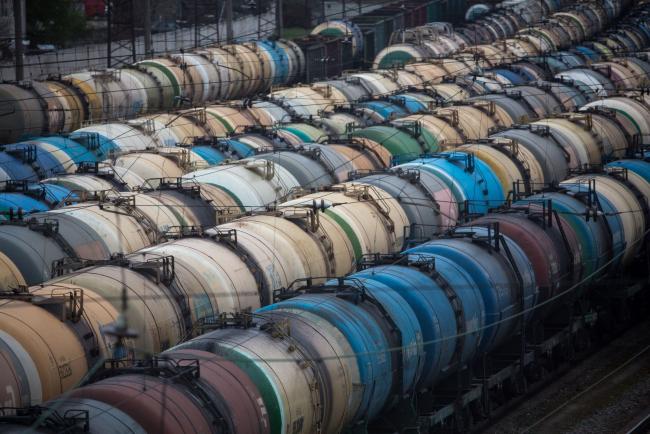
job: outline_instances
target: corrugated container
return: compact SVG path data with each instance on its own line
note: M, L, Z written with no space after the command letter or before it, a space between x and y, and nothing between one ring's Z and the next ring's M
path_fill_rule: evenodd
M403 24L403 14L397 14L393 11L387 11L383 12L380 8L379 10L373 11L371 15L368 16L369 19L374 19L381 23L382 28L383 26L383 42L382 49L388 43L390 36L397 27L396 24L399 24L401 20ZM395 15L401 15L396 20Z
M467 6L466 4L466 0L448 0L446 3L446 21L449 21L453 23L459 23L464 21L464 14Z
M405 28L405 17L406 9L399 6L387 6L376 10L371 11L368 15L370 17L381 17L384 21L384 28L388 37L396 30Z
M344 52L344 46L350 47L350 43L345 43L343 39L338 37L322 37L325 46L326 56L325 69L327 77L339 76L341 73L343 68ZM351 50L348 50L348 55L351 59Z
M327 57L327 48L321 39L311 35L293 41L303 50L305 58L305 64L306 68L305 75L306 82L316 81L327 77L327 67L325 60Z
M444 19L446 10L446 2L441 0L435 0L427 4L427 22L431 22L440 21Z
M378 52L385 47L392 32L392 28L387 34L383 18L381 17L363 15L352 18L351 21L358 25L362 30L364 34L364 59L367 62L372 62L377 52Z
M405 19L404 23L406 28L414 27L424 25L427 21L427 10L429 3L424 3L413 1L406 1L405 4Z
M403 12L403 28L408 28L413 27L415 26L414 21L414 11L411 7L405 6L405 8Z

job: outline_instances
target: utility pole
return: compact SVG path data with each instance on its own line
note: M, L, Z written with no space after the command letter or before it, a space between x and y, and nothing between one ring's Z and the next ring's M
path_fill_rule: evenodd
M153 57L152 43L151 30L151 0L143 0L144 4L144 52L145 58Z
M232 0L225 0L226 28L226 39L228 44L233 43L233 9Z
M283 37L283 0L276 0L276 33L279 39Z
M257 22L258 20L257 27L257 38L261 40L261 17L262 13L261 6L261 1L263 0L257 0L256 2Z
M23 43L24 35L25 7L24 9L25 4L24 0L13 0L14 19L15 33L14 31L15 49L15 77L16 81L24 80L24 48Z
M135 63L137 59L136 46L136 37L134 16L135 6L134 4L135 0L113 0L106 2L107 8L107 67L112 68L127 64Z
M199 39L200 39L199 17L198 6L198 0L194 0L193 6L194 18L194 46L195 48L199 47L200 43Z

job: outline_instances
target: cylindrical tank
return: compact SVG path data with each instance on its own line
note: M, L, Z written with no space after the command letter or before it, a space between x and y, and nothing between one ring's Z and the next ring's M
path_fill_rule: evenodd
M28 155L24 154L24 150L18 150L17 152L13 153L0 152L0 182L9 180L22 181L38 181L39 177L30 164L28 164L22 159Z
M595 191L598 196L599 200L610 229L612 241L613 254L615 258L614 264L628 265L640 249L646 224L644 213L641 205L634 192L622 182L610 177L598 175L583 175L566 180L561 185L573 191L579 191L584 190L584 183L590 180L595 183Z
M424 388L431 384L434 379L440 378L442 372L451 364L457 345L456 339L445 339L456 334L458 329L457 318L446 294L437 282L412 267L389 266L373 268L354 274L353 278L360 278L362 282L371 281L379 282L391 288L404 299L413 310L420 324L423 336L423 346L425 357L422 374L419 381L420 387Z
M313 385L317 379L315 367L308 363L309 357L294 338L278 329L274 334L275 326L263 331L256 329L223 329L208 333L179 345L176 349L183 351L190 349L211 352L232 361L252 379L262 395L268 414L271 432L311 433L322 420L322 408L319 395Z
M26 282L20 271L10 258L0 252L0 291L8 291L12 289L16 289L21 286L25 286Z
M489 209L501 206L505 200L505 195L498 178L487 164L470 154L463 152L444 152L432 158L422 158L397 167L405 170L410 169L417 169L421 171L427 171L434 174L446 184L452 192L457 204L462 207L465 213L474 214L485 214Z
M386 96L399 90L399 88L396 82L387 76L379 73L363 72L365 73L360 73L352 74L348 77L353 77L359 80L362 85L374 96Z
M360 285L368 295L386 311L378 317L378 322L383 325L389 321L393 324L388 329L387 337L394 342L392 348L402 348L402 351L393 351L389 356L394 360L393 365L403 368L394 374L395 384L399 385L398 393L407 394L413 392L420 378L425 358L422 342L422 330L417 317L410 304L403 303L403 299L394 288L377 280L365 278L355 273L349 277L349 281L344 279L343 284ZM395 327L399 330L399 334L395 333Z
M493 213L475 220L470 224L498 223L500 232L506 235L520 246L532 264L535 274L535 280L539 288L540 295L537 302L543 302L558 294L560 290L573 284L572 275L569 270L570 264L570 253L567 249L556 221L552 220L552 224L544 226L539 225L533 216L522 213Z
M179 159L169 158L166 154L147 152L139 152L122 155L111 162L113 166L122 168L126 171L132 172L146 181L150 179L171 178L180 178L185 172L179 163L183 162L182 154ZM141 185L129 185L132 189L142 187ZM189 151L183 150L187 156L186 160L189 160ZM189 166L190 161L187 161L187 166Z
M113 154L117 154L132 151L141 151L157 147L156 142L149 136L142 131L125 124L115 123L109 123L107 124L94 124L91 126L82 128L73 132L70 137L72 139L82 143L87 142L92 138L97 137L96 141L98 147L95 151L98 159L104 159L109 157Z
M160 82L151 74L142 69L135 67L121 68L119 78L123 82L123 87L128 90L131 108L129 109L135 116L144 113L157 111L161 109L163 105L163 96L165 93L161 86Z
M296 179L302 187L307 189L330 185L337 182L347 181L347 177L344 179L336 179L330 172L329 167L325 166L320 158L320 151L316 148L315 152L308 152L309 146L305 152L298 153L289 151L285 151L269 154L261 154L252 158L256 160L264 160L271 161L287 169Z
M12 225L6 224L0 226L0 249L16 266L29 285L36 284L51 278L52 266L53 262L66 258L70 256L64 249L51 235L56 232L49 225L20 224Z
M407 229L410 225L408 218L399 202L387 192L377 187L359 182L355 182L333 186L331 190L310 194L283 204L283 206L313 206L323 209L325 214L331 216L344 230L361 254L397 252L403 248Z
M151 279L125 266L104 265L88 268L50 280L45 284L54 286L66 284L89 288L95 293L111 304L116 311L122 312L122 295L126 293L128 309L123 313L129 326L137 335L133 340L133 350L135 357L145 357L149 355L156 354L180 342L186 334L185 323L181 309L172 293L164 287L162 283L157 284Z
M526 182L526 175L524 171L524 167L516 160L506 153L501 151L496 147L480 144L467 144L457 148L459 151L471 153L484 162L491 168L498 178L504 192L507 198L513 190L515 184L519 182Z
M141 250L128 257L132 261L143 262L166 256L173 256L174 262L175 279L168 285L170 292L176 295L176 300L182 300L185 317L189 316L191 324L195 324L200 320L207 318L215 318L221 313L241 312L247 309L257 309L260 305L260 298L253 273L242 259L224 244L215 242L209 239L191 238L184 238Z
M242 209L249 210L261 210L270 205L287 197L292 190L300 186L294 176L281 166L269 161L255 160L242 160L237 163L222 165L189 173L184 178L201 184L206 183L217 186L233 196Z
M419 239L428 239L446 229L447 222L443 221L443 217L438 210L441 206L424 186L419 183L420 171L413 171L405 174L398 171L393 174L389 173L373 175L364 177L359 180L365 184L374 185L391 194L393 198L400 202L411 224L409 231L409 237Z
M582 68L577 68L559 73L554 77L565 80L573 81L575 86L581 90L589 100L595 100L601 97L607 97L615 91L614 87L611 81L603 75L593 70Z
M67 397L66 399L53 400L48 402L45 411L52 410L56 411L55 415L68 414L87 414L92 421L92 427L90 431L94 434L110 434L118 432L125 434L146 434L146 432L138 423L125 413L113 406L99 401L88 399L75 399ZM29 426L29 432L36 434L54 434L57 428L49 428L47 420L38 427ZM10 434L17 434L24 433L27 426L24 424L3 424L3 432Z
M570 157L568 163L570 169L576 169L598 165L602 163L602 155L601 148L597 142L593 134L582 125L572 122L568 119L548 118L532 123L532 125L537 125L548 128L549 133Z
M43 308L29 302L5 299L0 302L0 345L2 349L0 361L4 368L0 377L2 402L13 407L36 405L55 397L77 385L87 372L88 362L82 345L77 336L66 323Z
M146 432L154 432L162 434L195 434L211 432L213 425L213 417L208 411L191 393L191 389L180 382L172 382L158 377L130 374L104 379L90 385L73 390L65 399L99 401L128 415L128 418L134 421Z
M101 260L110 258L114 253L129 253L147 246L155 242L157 226L144 218L129 205L123 206L110 203L89 202L57 209L44 213L37 213L32 216L39 222L56 222L58 233L80 258Z
M88 103L89 113L89 119L95 122L129 116L133 116L135 113L130 101L130 94L124 87L125 83L121 82L116 74L111 71L103 72L84 72L74 73L63 77L62 80L69 83L81 92Z
M32 148L35 152L35 156L34 167L37 168L39 176L46 177L58 175L75 173L79 163L86 162L91 163L96 161L96 157L93 152L75 141L62 137L48 137L36 138L16 144L5 146L3 150L15 153L21 151L27 154Z
M160 85L162 92L162 109L168 109L179 106L182 98L191 98L192 94L191 80L186 74L180 66L171 59L162 57L145 60L136 63L137 67L142 69L156 78Z
M188 75L191 81L192 90L191 99L194 104L198 104L208 101L212 101L217 98L220 78L216 65L209 60L208 58L198 54L185 53L172 55L173 59L184 64Z
M330 275L328 259L319 239L313 234L304 230L287 219L268 215L258 215L238 219L232 222L218 226L219 231L234 229L237 233L238 239L245 236L259 241L263 240L268 247L276 252L274 263L278 263L281 269L285 271L288 285L296 280L311 277L318 281L324 277Z
M403 129L389 126L378 125L356 130L352 134L353 137L357 137L369 139L379 144L388 149L392 156L402 162L408 161L422 154L434 152L438 150L437 142L434 136L424 129L420 129L417 125L412 123L410 116L399 120L398 124L404 126Z
M214 105L206 107L205 111L207 119L211 118L215 119L223 125L227 133L240 133L244 132L246 128L255 126L254 119L249 115L247 111L231 107Z
M607 230L606 223L603 218L585 220L586 205L576 198L561 193L549 192L551 193L536 194L518 202L514 205L523 207L543 201L551 200L553 209L557 211L559 217L569 224L564 229L573 231L580 245L580 263L585 281L591 281L604 273L601 269L611 258L611 244Z
M302 118L319 117L321 113L333 111L335 107L335 102L328 96L324 89L320 89L316 87L302 86L289 88L272 92L269 96L272 100L276 101L286 109L293 114Z
M225 136L225 130L220 124L218 128L214 128L210 117L206 117L206 124L199 124L196 120L191 111L187 111L175 114L160 113L155 115L148 115L129 121L130 125L144 129L149 137L155 142L153 147L174 147L180 145L191 145L194 139L206 137L211 134L217 136Z
M650 110L642 103L631 98L621 97L611 97L589 103L582 108L582 110L587 110L592 107L603 107L615 110L617 119L624 125L625 125L629 135L639 135L641 139L648 140L644 138L650 137Z
M534 155L534 159L529 159L529 161L536 161L540 166L543 172L543 184L549 184L558 183L567 178L569 168L568 165L568 158L561 147L550 137L546 131L529 127L524 129L514 128L508 129L498 133L490 137L503 137L514 141Z
M244 432L252 434L266 434L271 432L268 414L261 392L249 376L233 362L209 352L189 349L171 349L163 353L163 359L182 364L192 360L197 360L201 375L196 381L207 390L210 398L219 411L219 415L224 421L227 429L231 432Z
M472 241L477 235L487 235L488 228L474 227L458 230L468 235L463 238L444 238L432 241L409 251L431 253L446 257L455 262L467 271L480 289L485 307L485 328L481 345L481 351L493 348L509 336L516 325L522 319L514 314L534 305L537 295L532 266L522 250L511 239L503 237L514 258L515 264L509 262L503 248L498 255L486 254L485 249L492 249L485 244ZM518 267L518 274L522 276L522 286L518 282L513 265Z
M105 328L114 324L119 316L118 304L110 301L88 288L64 283L58 283L54 285L44 284L30 288L30 293L38 302L45 303L58 299L64 302L72 298L76 293L83 306L83 316L75 322L67 322L69 328L73 329L82 342L88 354L106 359L114 357L115 343L115 338L107 333ZM134 341L129 338L125 338L122 343L129 351L133 351ZM91 366L100 359L95 360L88 360ZM79 324L84 324L80 328Z
M0 125L0 143L13 143L19 140L24 134L31 135L40 135L47 132L48 123L46 114L39 98L31 89L12 84L5 83L0 86L0 107L5 114Z
M251 76L244 76L243 66L251 68L255 61L255 59L245 59L249 61L242 65L242 61L237 56L237 55L224 47L205 47L206 54L214 64L218 66L217 70L220 75L220 82L218 96L221 99L233 99L239 97L245 80L247 81Z
M393 386L392 357L387 353L390 343L376 317L364 307L367 303L353 303L337 297L333 294L318 294L307 296L300 296L263 308L260 312L283 311L296 312L300 313L305 311L318 316L337 328L346 338L350 346L359 370L360 384L362 392L361 401L354 415L355 421L364 417L373 418L384 407Z

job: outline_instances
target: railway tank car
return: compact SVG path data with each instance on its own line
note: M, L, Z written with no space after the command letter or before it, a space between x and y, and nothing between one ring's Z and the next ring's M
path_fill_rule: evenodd
M314 123L305 122L284 124L266 133L268 137L247 133L240 133L221 140L210 139L213 129L207 125L202 126L194 120L194 113L181 113L173 118L186 124L182 129L170 124L155 130L119 124L95 125L74 133L71 138L48 137L11 145L0 156L3 160L3 178L21 181L91 171L100 174L99 165L104 166L103 172L112 170L130 189L142 186L145 179L152 177L151 169L158 167L155 177L171 177L190 170L210 166L228 159L240 159L264 151L302 148L305 142L322 142L329 137L327 149L334 149L330 143L354 139L382 160L390 159L399 162L471 140L483 139L492 131L544 115L557 116L561 110L571 110L587 103L580 93L565 84L559 85L564 89L562 95L549 92L556 85L539 82L527 86L529 94L536 87L538 95L522 99L518 85L502 93L476 95L470 104L454 104L428 110L426 94L410 92L372 104L361 104L362 110L356 114L335 113ZM626 141L604 112L611 111L617 115L617 122L625 124L625 134L638 137L642 143L647 134L643 118L648 109L634 101L614 97L586 106L585 126L610 135L600 143L609 158L621 156ZM267 126L264 121L256 126L251 113L238 112L226 107L210 109L235 115L239 120L229 114L233 131ZM566 133L558 133L567 122L559 119L538 122L542 131L545 127L559 141ZM281 102L266 102L264 112L282 111ZM317 146L321 154L334 155L322 146ZM388 125L375 125L377 117L382 123L392 118ZM108 158L112 165L109 170L101 160ZM630 69L628 78L637 76ZM569 134L590 134L574 131ZM374 160L368 167L379 164ZM568 94L570 102L562 97ZM393 156L385 155L387 149ZM145 159L153 164L144 164Z
M293 144L286 133L309 141L319 134L313 126L298 124L286 125L269 137L253 134L241 134L220 142L217 147L195 146L191 148L157 146L155 152L139 143L159 143L160 136L148 137L143 131L110 126L99 126L110 132L115 127L117 139L86 131L72 136L77 140L51 138L14 145L4 156L6 175L30 179L58 171L75 172L48 179L44 186L54 185L90 193L103 190L156 189L163 179L175 177L189 169L274 149L299 150L304 157L284 152L255 156L256 162L244 162L200 171L186 177L203 182L203 190L223 218L249 209L262 209L284 197L299 187L310 188L347 180L350 173L377 170L432 150L450 149L467 139L483 139L489 132L486 125L498 126L496 104L503 105L504 109L526 111L529 103L511 93L487 104L481 101L437 109L431 114L409 114L392 122L394 126L380 126L356 129L351 133L352 142L343 141L342 145L300 145L300 138ZM647 114L645 106L629 98L616 97L600 100L598 107L587 107L583 114L557 115L524 127L510 128L492 135L491 143L501 142L501 146L471 147L459 150L480 156L478 166L485 162L498 175L505 197L511 194L514 180L524 180L524 191L531 191L531 186L559 182L565 179L569 171L623 156L630 141L644 138L643 119ZM87 246L76 248L78 241L60 242L60 231L53 226L36 224L15 228L5 225L3 231L23 231L40 244L50 245L53 258L40 259L22 271L37 280L52 275L51 261L71 257L86 259L107 259L113 254L133 251L138 249L118 240L100 254L88 254ZM152 219L135 219L131 216L134 232L149 234L145 244L162 240L170 228L178 230L215 220L208 216L198 217L189 204L195 187L184 185L190 194L180 202L176 199L165 206L175 215L157 222L161 214ZM100 212L119 213L146 212L161 206L157 202L147 203L141 194L121 199ZM421 239L436 231L435 225L450 226L459 212L472 213L471 209L448 206L437 223L418 220L412 230L423 233ZM313 185L311 175L289 160L308 161L305 157L314 159L324 170ZM453 183L448 186L461 206L467 195ZM237 179L259 179L260 188L244 188ZM113 166L92 161L112 154L116 155ZM495 123L473 127L476 117L488 120L493 117ZM228 185L209 183L210 174L227 181ZM500 199L485 197L487 206L498 206ZM192 126L186 134L209 134ZM517 156L509 165L503 152ZM69 155L69 162L80 156L74 165L66 165L64 155ZM427 137L438 137L438 143L433 145ZM72 193L64 198L69 202L76 200ZM423 171L409 175L421 179ZM244 122L250 122L251 117L240 115ZM549 94L548 100L553 105L554 97ZM135 146L124 142L134 139ZM265 105L271 114L271 102ZM224 106L219 112L230 113ZM507 123L518 116L512 114ZM89 155L89 162L80 161ZM75 214L88 213L82 209ZM48 151L55 154L50 160ZM172 210L180 206L180 213ZM135 148L135 153L124 152Z
M120 177L122 187L146 187L136 192L117 191L107 182L110 178L87 175L66 175L44 181L44 185L79 191L78 198L65 196L70 205L52 211L44 204L28 216L24 204L22 221L17 207L0 229L4 241L2 251L10 256L32 285L66 269L64 261L105 260L116 254L126 254L193 230L229 220L244 212L273 209L275 204L301 193L301 189L324 188L333 183L347 180L352 172L353 179L378 188L392 198L409 197L401 206L408 216L407 238L424 239L456 224L464 216L484 213L499 206L518 192L530 193L540 186L563 181L570 172L590 164L597 164L610 158L602 144L611 134L603 134L600 129L585 130L582 122L589 120L583 115L579 117L550 119L546 126L559 123L558 139L534 125L504 130L481 144L471 144L399 165L386 173L386 159L362 166L359 152L339 145L333 149L326 145L326 157L313 153L317 145L306 146L301 152L285 151L258 155L251 159L194 171L177 178L182 172L175 163L157 154L144 154L140 162L149 163L149 156L159 158L164 171L145 181L155 167L147 163L142 173L132 159L136 154L126 154L131 160L129 170ZM347 266L335 265L328 270L349 270L350 264L366 253L390 251L388 246L403 243L392 241L384 245L369 242L373 235L362 231L350 246L336 250L354 252ZM341 198L343 203L365 192L326 192L307 195L301 201ZM320 220L334 218L345 209L339 206L328 210ZM427 213L431 200L438 205L435 214ZM34 244L48 247L38 255L33 249ZM579 134L573 142L563 137L575 131ZM364 224L354 223L347 231L353 233ZM356 164L342 165L347 158L355 159ZM403 229L398 227L387 235L402 233ZM404 218L390 224L404 226ZM378 209L382 212L385 207L380 199ZM337 200L327 200L325 204L338 204ZM392 218L377 216L390 223ZM330 174L338 168L337 177ZM587 116L605 116L594 113Z
M189 53L174 53L167 56L147 59L125 68L114 70L81 72L41 82L3 84L3 103L12 106L12 115L3 117L2 141L8 144L26 136L68 132L78 129L85 122L112 121L187 106L197 106L217 100L247 98L268 90L273 85L287 85L299 80L303 76L306 66L305 54L296 43L287 40L263 41L203 48ZM571 10L570 17L587 23L588 31L582 31L576 38L587 38L620 12L620 4L616 2L605 14L593 3L588 3L581 9ZM324 23L315 29L315 33L352 35L352 48L358 54L363 46L359 27L347 21ZM491 62L496 63L496 57L505 60L510 56L501 54L502 48L488 45L498 38L487 37L482 45L465 52L466 57L480 51L484 59L492 58ZM528 35L532 30L522 29L515 45L527 44L528 50L518 50L520 56L539 52L541 48L534 45L538 38ZM476 30L458 29L456 38L460 43L443 54L451 54L476 41ZM508 19L497 13L499 20L508 22L505 27L518 27L523 24L517 12L509 12ZM576 24L568 19L558 23L546 33L560 33L557 29ZM512 32L497 32L496 37L512 36ZM491 29L504 27L493 23L487 25ZM549 50L558 49L559 43L545 48ZM630 43L638 42L639 36L635 34ZM433 34L438 35L439 31L433 26ZM368 72L359 75L368 79ZM442 45L430 42L429 46ZM483 30L481 25L473 28Z
M511 130L528 132L564 154L562 169L555 175L552 160L535 158L535 143L521 150L504 135L396 166L390 173L353 174L354 182L309 194L262 213L258 211L202 234L181 223L159 231L181 239L141 249L85 269L91 263L84 260L57 269L74 272L5 298L5 325L14 331L2 339L11 356L6 371L12 374L6 399L17 405L38 404L68 390L101 360L117 348L109 327L117 322L124 298L136 306L125 316L140 333L120 344L118 354L147 359L203 329L217 328L136 367L124 367L132 376L104 372L88 385L46 405L55 413L68 409L92 415L91 432L120 428L134 432L232 432L242 425L254 432L340 432L343 427L366 422L398 405L401 397L432 387L487 351L492 351L520 329L552 311L554 302L567 292L586 295L587 284L631 266L647 232L648 164L631 160L609 163L605 173L580 172L588 165L623 156L623 141L636 142L644 130L628 120L644 116L635 103L614 102L606 109L591 107L579 115L562 116ZM11 314L14 306L42 320L45 328L31 337L20 325L21 315ZM487 211L487 216L454 230L452 235L421 244L442 229ZM372 243L368 228L358 222L361 203L383 235ZM313 289L328 276L341 275L369 266L375 253L377 260L392 261ZM18 289L26 286L9 258L2 265L9 271L8 287ZM561 181L572 175L555 190L535 193L533 179ZM182 407L160 421L161 398ZM501 205L509 195L515 203L505 212L489 212L492 204ZM298 165L285 164L286 175L301 185ZM249 314L219 315L225 312L259 308L275 300L285 300ZM56 329L63 348L52 348L45 337ZM144 395L131 386L136 377L152 386ZM122 404L132 399L143 400L146 412ZM31 381L14 381L31 375L16 368L15 359L32 372ZM523 177L527 184L523 195L512 184ZM401 257L381 258L416 244ZM495 187L498 193L470 187L483 184ZM435 219L422 212L434 203ZM167 396L168 377L178 379ZM259 155L253 167L267 166ZM168 231L172 227L183 228L187 233ZM46 364L60 356L61 365ZM526 167L535 162L532 178ZM35 338L44 344L32 346Z
M211 374L212 366L224 358L236 366L223 368L222 376L242 375L250 380L237 387L235 393L245 388L245 403L258 396L257 406L246 404L247 415L265 414L253 432L314 432L337 432L356 423L366 423L399 403L399 397L430 389L483 354L489 354L524 327L553 313L553 303L580 297L605 274L619 273L634 262L634 252L641 247L647 231L647 213L640 212L639 189L623 176L585 173L578 179L567 180L557 191L543 192L514 202L512 207L469 222L440 237L411 248L400 255L369 260L362 270L322 285L288 288L275 294L276 302L251 314L223 315L215 330L185 342L136 367L112 371L61 399L45 404L56 411L57 405L93 412L100 401L113 416L124 412L142 428L167 432L178 427L152 419L156 411L143 415L136 406L119 404L139 396L127 384L139 375L152 386L150 394L161 394L161 383L169 374L201 382L202 387L189 389L185 380L171 384L175 391L167 396L168 405L186 406L189 399L196 400L186 413L198 412L193 424L183 426L186 432L201 432L204 422L217 419L228 426L239 415L227 413L233 401L223 395L215 406L215 393L221 390ZM608 171L623 166L644 180L647 192L650 166L638 160L623 160L608 167ZM617 189L588 190L582 195L574 195L574 186L591 185L582 181L616 184ZM629 242L625 247L616 241L619 230ZM616 220L627 214L635 224L621 224ZM204 364L209 374L193 374ZM221 432L221 425L211 428L212 432Z
M403 121L393 121L393 127L398 126L408 129L415 140L410 146L414 155L438 147L461 142L465 140L484 138L488 130L526 121L541 115L556 114L561 108L570 110L584 103L585 99L565 84L537 82L535 87L544 91L546 95L537 95L529 88L518 86L507 89L501 95L477 95L473 99L472 107L438 108L433 111L437 118L449 118L445 121L415 113L431 108L432 97L421 93L406 92L389 98L386 102L369 102L360 104L356 115L332 112L315 123L304 122L282 125L276 130L277 135L290 146L306 141L323 142L327 137L344 136L347 123L366 124L400 117ZM72 134L71 139L41 138L10 146L6 150L12 155L3 158L20 158L36 169L35 175L21 174L20 180L50 174L71 173L95 159L114 158L125 152L157 150L161 153L178 152L191 160L184 165L214 163L218 156L196 156L192 150L187 154L167 148L215 135L220 137L260 125L268 127L275 123L270 119L284 119L292 107L310 106L312 100L301 101L302 96L289 104L293 99L276 99L243 111L224 106L212 106L204 111L188 111L173 115L158 115L153 118L144 118L124 124L100 124L84 128ZM352 132L355 137L375 137L387 139L386 145L396 148L410 141L403 134L386 130L381 125L373 128ZM628 69L628 79L642 87L642 76ZM350 78L346 84L348 88L357 88L367 97L369 92ZM338 96L332 102L349 105L356 101L346 96ZM414 119L426 127L418 138L412 127ZM628 121L628 134L646 134ZM229 154L220 158L227 158L240 143L236 140L229 140ZM435 91L452 85L440 84L429 87ZM589 97L591 87L578 85ZM630 65L626 59L614 59L622 65ZM454 94L465 92L462 88L455 87ZM604 107L602 103L593 102L591 106ZM237 149L235 153L239 158L244 155ZM644 61L637 59L638 63L648 68ZM11 171L12 165L9 161L5 163ZM609 79L599 76L604 84ZM312 97L323 98L322 93ZM628 106L628 110L640 111ZM333 82L324 82L325 87Z
M96 125L90 129L82 128L75 136L80 139L95 141L92 146L99 146L103 148L110 144L111 148L103 150L111 152L113 147L117 147L119 151L150 148L153 144L147 139L138 141L139 136L137 132L129 129L138 126L150 129L159 130L161 125L165 125L161 133L166 135L174 129L173 124L177 125L177 130L183 130L183 125L178 124L180 119L172 116L159 114L153 117L149 116L133 121L131 126L121 126L109 123L107 127ZM399 77L396 82L406 86L415 79L415 83L431 83L450 73L456 75L460 71L469 71L466 59L460 58L456 60L449 59L442 63L443 68L437 67L440 73L435 75L436 67L435 62L407 65L407 70L397 72L399 76L411 76L405 82L401 83ZM206 111L204 115L200 115L201 111L195 111L197 116L202 117L207 116L203 126L195 126L192 133L187 132L184 136L222 135L232 132L229 117L237 116L233 113L224 113L225 107L215 111L211 109ZM350 76L349 80L359 80L370 92L375 96L383 90L394 89L394 85L385 72L378 71L385 75L380 76L375 73L362 73ZM316 114L316 107L320 105L314 103L315 99L322 98L315 95L310 96L306 95L308 103L298 103L299 99L293 102L296 98L289 98L288 106L300 111L313 106L314 110L309 109L307 113L300 113L304 116L312 116ZM307 91L307 86L300 86L292 90L282 90L271 94L281 102L287 99L281 96L288 92ZM184 142L176 135L169 137L158 137L159 141L175 144ZM329 89L342 88L333 82L331 87L328 81L326 85ZM638 36L635 40L637 45L644 40L643 36ZM99 156L107 156L106 152L98 152ZM410 71L416 72L419 77L414 77ZM126 136L129 140L121 140L121 136ZM322 85L313 87L322 89ZM433 78L427 78L433 73ZM592 74L598 74L594 70ZM314 90L308 91L313 94ZM606 80L601 76L601 80ZM241 125L241 121L236 123ZM116 138L111 140L106 138Z
M2 142L13 142L25 135L68 132L78 129L87 121L97 122L124 118L222 99L234 99L253 95L269 89L272 84L290 84L304 73L304 55L292 41L258 41L253 43L228 45L220 47L210 47L185 54L178 53L163 57L148 59L121 69L114 70L79 72L48 80L23 83L2 83L2 104L13 108L12 115L3 117Z
M481 129L469 135L472 120L478 112L488 120L490 114L482 103L446 107L431 114L408 115L392 122L405 125L400 128L386 126L355 130L350 141L335 144L289 145L285 140L253 134L238 135L212 146L160 148L156 151L125 153L115 159L113 165L79 162L74 174L61 175L43 181L47 188L62 187L72 192L62 199L75 204L67 210L35 215L11 225L13 217L1 228L12 251L13 259L32 284L47 278L55 271L51 261L73 258L92 260L108 259L115 254L129 253L178 233L229 219L242 212L265 209L305 189L321 187L365 175L422 154L422 143L418 142L419 130L428 130L431 136L439 136L442 130L453 131L466 120L462 132L464 136L483 138L489 132ZM440 212L427 218L415 207L403 204L410 218L410 237L424 239L443 228L453 226L461 214L482 213L497 206L515 193L515 186L528 194L537 186L562 182L572 170L622 157L630 150L629 144L644 134L628 120L647 116L648 108L628 98L614 97L615 103L632 109L627 117L608 108L609 99L600 100L603 107L591 107L583 113L559 115L524 126L515 126L493 134L485 145L469 145L456 149L456 144L466 139L460 136L439 141L439 147L461 152L438 157L421 167L418 160L398 167L402 180L386 180L379 174L373 183L391 194L398 194L397 186L415 182L422 185L422 199L439 195ZM34 165L22 164L10 152L7 156L9 173L31 176ZM110 231L102 237L101 221L128 224L133 237ZM222 162L224 157L237 158L258 153L254 158L186 173L201 160L201 165ZM33 244L49 246L47 258L31 254ZM505 96L499 101L521 106L525 103ZM73 154L84 145L73 146L66 140L64 149L73 149ZM16 147L29 155L30 145ZM138 194L127 194L125 190L143 190ZM52 205L45 204L34 211L43 211ZM408 119L415 117L423 123L415 124ZM445 180L445 173L453 173L452 180ZM19 217L18 207L14 207L14 216ZM263 153L273 149L281 149L271 154ZM428 155L433 148L423 148ZM486 186L477 190L473 185Z
M485 142L474 149L469 145L461 150L436 155L393 168L391 172L361 177L347 185L326 189L286 203L270 213L244 217L206 232L207 238L197 240L185 238L146 248L108 263L64 275L43 284L42 289L64 287L71 291L94 293L115 311L121 305L120 294L126 287L128 299L152 312L151 316L140 316L135 309L129 319L141 332L142 343L131 347L134 354L156 353L180 341L181 337L195 329L203 320L228 310L242 311L268 304L280 289L308 277L311 283L320 281L319 276L346 275L372 254L392 254L409 245L416 244L455 225L457 221L502 205L507 195L508 180L518 175L496 170L500 160L483 160L473 152L486 148L510 158L510 167L518 170L516 155L502 151L500 139L493 143ZM583 223L583 214L589 211L582 202L566 194L544 193L554 200L555 207L567 213L563 231L572 223L576 228L567 238L575 250L569 255L578 276L591 275L614 255L626 252L626 262L634 256L633 241L643 226L643 207L636 197L649 190L642 165L633 183L635 193L614 194L615 189L580 192L585 183L580 179L568 180L562 188L603 207L605 217L593 222ZM95 355L103 345L103 353L109 352L113 343L102 334L95 332ZM555 293L546 276L541 289L530 289L531 294ZM60 271L71 270L87 264L83 261L61 266ZM431 220L424 211L433 207L438 211L438 220ZM145 297L146 293L159 294L155 306ZM628 206L629 216L619 217L615 210ZM474 187L483 184L491 188L485 190ZM583 143L584 149L590 147L591 139ZM604 187L617 181L601 181ZM134 284L122 284L128 276ZM498 308L498 303L492 299L492 308ZM21 294L29 301L33 295ZM102 321L110 322L114 315ZM493 186L498 193L490 193Z

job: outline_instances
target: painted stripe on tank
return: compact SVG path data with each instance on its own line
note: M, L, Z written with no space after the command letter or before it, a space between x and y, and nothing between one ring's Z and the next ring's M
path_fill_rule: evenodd
M37 405L42 403L42 386L40 376L38 370L31 357L22 345L14 338L8 334L0 330L0 350L8 356L19 363L13 366L18 369L22 369L19 382L23 384L27 383L29 393L28 402L22 402L22 405ZM21 398L26 399L23 395Z
M230 348L225 348L220 346L218 350L219 353L234 363L247 374L252 381L257 387L266 407L268 414L271 431L274 434L279 434L283 433L283 418L282 407L278 399L278 396L273 385L262 368L242 354Z
M350 225L349 226L347 222L334 212L329 209L325 210L325 214L331 217L344 231L351 242L353 247L354 253L357 260L361 259L362 255L362 251L361 244L354 231Z
M226 129L229 133L234 133L234 130L230 124L222 117L216 114L209 111L205 111L220 122Z
M174 74L167 68L154 62L141 62L140 65L150 66L157 69L163 73L170 81L174 90L174 95L178 97L181 95L181 92L179 84Z
M210 183L208 184L213 185L221 189L231 197L237 204L242 212L246 211L244 206L238 196L233 193L235 192L233 192L227 188L219 184L215 183Z

